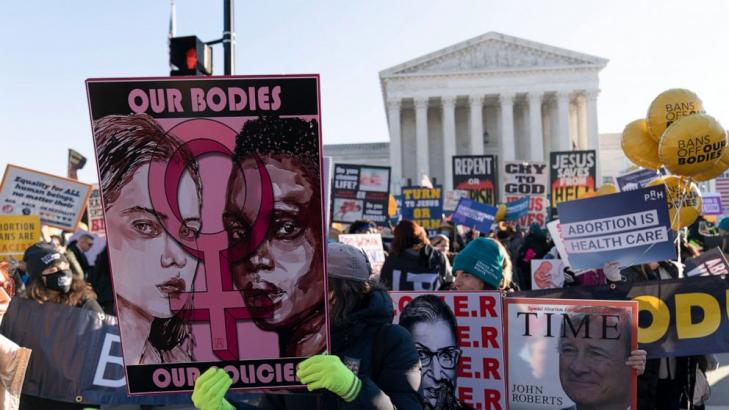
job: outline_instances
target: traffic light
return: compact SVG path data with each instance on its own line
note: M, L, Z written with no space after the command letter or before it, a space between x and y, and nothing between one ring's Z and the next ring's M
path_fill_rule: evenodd
M171 67L170 76L179 76L211 75L213 71L212 62L212 48L195 36L187 36L183 37L175 37L170 39L170 63Z

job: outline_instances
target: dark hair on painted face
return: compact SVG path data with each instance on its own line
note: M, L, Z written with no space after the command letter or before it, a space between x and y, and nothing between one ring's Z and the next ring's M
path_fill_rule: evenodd
M455 340L456 336L456 328L457 324L455 315L449 306L438 296L431 294L419 296L410 301L402 311L399 320L399 325L405 327L411 334L415 325L422 322L431 323L442 321L447 323Z
M401 220L395 229L393 240L390 246L390 253L395 256L401 255L404 251L417 245L429 243L425 230L419 225L416 222L408 220Z
M183 145L182 141L173 135L165 132L152 117L146 114L134 114L130 115L109 115L94 121L93 125L99 163L100 183L104 206L108 210L118 198L123 187L129 182L140 167L154 161L167 161ZM188 170L196 185L198 198L201 202L202 196L202 187L198 164L189 153L183 149L182 156Z
M314 119L307 121L297 118L283 118L276 116L260 116L262 117L245 122L240 132L236 138L236 143L233 160L239 162L253 154L261 156L294 158L306 172L308 178L313 182L319 178L319 133L318 122Z

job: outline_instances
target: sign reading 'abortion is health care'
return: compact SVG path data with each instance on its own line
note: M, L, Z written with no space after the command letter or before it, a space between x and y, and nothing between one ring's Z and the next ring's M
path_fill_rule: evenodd
M670 230L670 221L667 207L665 186L658 186L610 195L557 204L561 223L560 230L572 268L581 269L602 268L605 263L615 261L622 267L655 261L668 260L676 257Z

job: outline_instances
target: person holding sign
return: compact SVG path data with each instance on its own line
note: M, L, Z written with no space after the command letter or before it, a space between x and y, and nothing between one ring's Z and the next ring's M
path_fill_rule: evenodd
M39 303L54 303L86 309L98 313L103 313L102 309L96 301L96 296L90 286L82 280L74 277L67 259L50 244L41 242L33 245L25 251L23 259L31 279L26 289L26 297ZM90 406L73 403L68 403L30 395L21 394L20 409L35 409L80 410ZM60 349L65 350L64 342L60 342Z
M446 284L452 282L451 271L445 256L431 245L425 230L414 221L402 220L395 229L393 240L390 247L390 252L383 265L380 276L382 282L389 290L439 290Z
M468 290L499 290L507 293L512 287L512 266L508 253L502 244L494 239L486 238L476 238L467 245L455 258L453 268L456 276L453 289L461 291Z
M260 404L262 409L352 409L413 410L422 408L418 392L421 378L420 361L410 334L404 327L391 324L393 313L393 303L388 293L379 285L370 279L371 267L365 253L356 247L339 243L329 243L327 250L327 262L331 311L332 354L322 354L313 356L300 363L296 375L312 394L266 394ZM231 378L223 371L212 367L196 381L192 398L197 410L230 410L234 408L224 397Z
M184 318L184 312L172 312L169 301L192 289L198 262L168 230L169 221L176 216L163 213L152 205L148 184L149 175L153 162L167 162L182 146L182 141L166 132L146 113L126 116L109 115L93 122L99 163L100 183L108 230L108 244L113 270L124 276L124 280L114 280L114 288L118 304L119 323L125 342L122 346L127 364L140 364L188 362L193 360L193 339L191 325ZM195 241L201 228L201 182L197 163L188 156L180 188L182 225L177 236L189 245Z

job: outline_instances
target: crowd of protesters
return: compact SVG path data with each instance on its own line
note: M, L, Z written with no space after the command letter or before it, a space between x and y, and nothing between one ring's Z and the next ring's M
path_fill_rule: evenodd
M353 246L336 243L336 229L332 231L328 248L328 271L330 292L332 349L331 355L314 355L299 366L297 375L313 392L309 394L263 394L257 405L264 408L360 408L394 409L443 408L423 400L419 354L408 331L392 323L393 309L387 290L413 290L413 282L419 290L450 291L499 290L505 297L516 291L532 289L531 260L560 258L547 231L536 225L523 227L498 223L491 232L463 230L444 221L438 233L429 238L425 230L413 221L403 220L391 229L383 229L368 221L356 221L344 233L382 233L386 258L379 276L374 274L366 254ZM42 303L56 303L113 315L115 311L106 248L90 264L86 253L93 246L94 236L82 233L68 243L64 235L56 235L27 249L21 261L1 264L2 290L11 297L23 297ZM705 373L719 365L713 356L672 357L645 361L645 351L631 352L638 374L638 409L703 409L703 401L708 395ZM577 275L568 268L564 269L564 287L588 286L621 282L657 281L680 278L683 270L677 261L661 261L620 269L610 266ZM698 255L705 249L717 246L726 252L729 245L729 217L715 226L701 217L688 231L685 241L681 245L681 261ZM230 379L224 371L213 368L198 379L192 400L199 409L236 408L237 404L224 400ZM15 395L21 409L83 409L87 406L19 394L16 386ZM361 364L358 375L352 372L347 357L367 357ZM22 349L8 341L13 357L22 357Z

